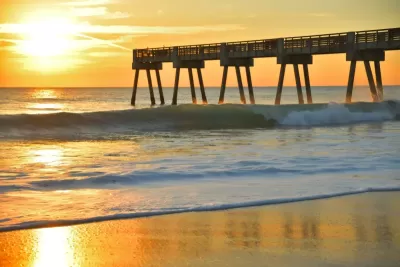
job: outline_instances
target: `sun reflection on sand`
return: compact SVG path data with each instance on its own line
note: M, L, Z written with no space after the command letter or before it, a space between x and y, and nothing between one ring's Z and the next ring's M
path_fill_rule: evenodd
M74 266L74 249L72 240L73 238L73 230L69 227L63 227L59 228L48 228L36 230L37 238L37 243L34 267L51 267L55 266L59 267L70 266Z

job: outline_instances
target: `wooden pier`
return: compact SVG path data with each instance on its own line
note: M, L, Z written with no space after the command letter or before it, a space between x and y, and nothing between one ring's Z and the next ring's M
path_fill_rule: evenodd
M207 104L207 99L201 71L205 66L205 61L214 60L219 60L223 71L222 81L219 100L219 104L223 104L224 100L227 77L229 67L235 68L240 96L240 100L243 104L247 103L241 75L241 66L245 69L251 104L255 104L255 98L253 90L250 67L254 67L254 58L260 58L273 57L277 58L277 64L281 65L275 101L276 106L280 104L286 69L286 65L293 65L299 105L304 103L302 86L300 80L300 73L299 64L303 67L307 103L312 103L312 96L308 65L313 63L313 55L340 54L346 54L346 60L351 62L350 67L345 102L350 103L352 98L354 78L357 62L363 62L366 72L370 89L372 100L379 101L383 99L383 86L381 74L380 62L385 60L385 52L391 50L400 50L400 27L387 29L329 34L257 40L237 42L168 47L159 48L139 49L133 50L133 59L132 68L135 72L131 104L135 106L139 74L140 70L145 70L147 74L151 105L156 104L150 72L153 69L156 73L161 105L165 104L160 74L164 63L171 62L176 70L173 96L171 104L176 106L179 86L180 69L188 69L192 99L193 104L197 104L193 75L193 69L197 70L203 104ZM375 72L375 79L371 67L370 62L374 62Z

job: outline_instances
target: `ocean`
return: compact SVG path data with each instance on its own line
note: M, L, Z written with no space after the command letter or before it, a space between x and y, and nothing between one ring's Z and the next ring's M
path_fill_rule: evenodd
M206 88L209 105L191 105L190 88L180 88L177 106L150 106L148 89L139 87L136 107L130 107L131 88L0 88L0 231L79 223L191 211L201 211L301 201L373 191L400 190L400 86L385 86L385 101L372 104L368 87L355 87L352 104L343 104L346 87L312 87L314 104L296 105L297 97L295 87L284 87L281 106L274 106L275 87L255 87L256 105L240 105L238 88L227 88L224 105L218 105L219 88ZM172 88L164 88L167 104L172 100ZM155 89L157 104L159 99ZM198 100L202 100L198 90Z

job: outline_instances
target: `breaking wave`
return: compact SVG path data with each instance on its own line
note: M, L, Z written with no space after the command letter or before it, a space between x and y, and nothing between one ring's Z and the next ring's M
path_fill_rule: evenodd
M245 129L268 128L279 126L303 127L325 125L335 125L377 121L399 120L400 116L400 101L386 101L378 103L369 103L363 102L348 104L338 104L334 103L324 104L286 105L277 106L269 105L238 105L234 104L218 105L194 105L188 104L176 106L167 106L155 108L137 109L118 111L108 111L84 113L74 113L30 114L0 115L0 136L11 137L22 136L34 133L38 134L81 133L101 130L102 132L139 131L203 130L224 129Z

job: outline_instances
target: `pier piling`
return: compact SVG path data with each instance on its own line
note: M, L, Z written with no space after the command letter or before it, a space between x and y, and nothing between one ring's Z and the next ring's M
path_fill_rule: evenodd
M157 78L158 87L160 98L160 104L163 105L165 104L164 96L163 91L161 80L160 74L158 69L156 69L156 80Z
M383 99L383 86L381 72L380 61L374 61L375 71L376 76L377 92L379 100L382 101Z
M198 77L199 81L199 85L200 87L202 98L202 102L203 104L207 104L208 103L205 91L202 75L201 68L197 68Z
M223 73L221 88L220 93L219 102L217 103L222 104L224 103L224 99L225 93L226 85L228 70L228 66L224 66Z
M240 98L242 104L246 104L246 97L245 97L243 85L241 75L240 68L239 66L235 66L236 72L238 83Z
M135 73L133 88L131 100L131 105L135 106L137 90L138 85L139 73L139 71L141 70L137 69L136 68Z
M180 69L181 68L176 68L176 73L175 78L174 89L173 94L172 105L177 105L178 88L179 86Z
M346 103L351 103L352 101L352 97L354 82L355 73L356 69L356 65L357 61L354 60L352 61L351 62L349 74L349 78L348 81L346 97Z
M275 105L280 105L282 92L284 80L285 72L286 68L286 64L281 64L280 73L279 78L277 91L275 101Z
M249 94L250 98L250 102L251 104L255 104L255 100L253 88L251 75L250 68L251 67L247 66L245 67L247 79L248 85Z
M373 102L377 102L379 100L377 94L375 83L372 72L371 68L370 63L369 61L364 61L364 63L368 80L370 90L371 94L371 95Z
M297 91L298 99L299 104L304 104L304 101L303 96L301 83L299 71L298 64L293 64L295 77Z
M311 89L310 80L309 75L308 66L307 64L303 64L304 77L306 89L307 101L308 104L312 104L313 103Z
M193 104L197 104L197 100L196 95L194 83L193 76L192 68L188 68L188 70L190 85L191 90L192 102Z
M146 71L147 75L149 90L150 97L151 103L152 106L156 104L155 101L154 93L152 84L152 80L151 76L150 69L147 69Z

